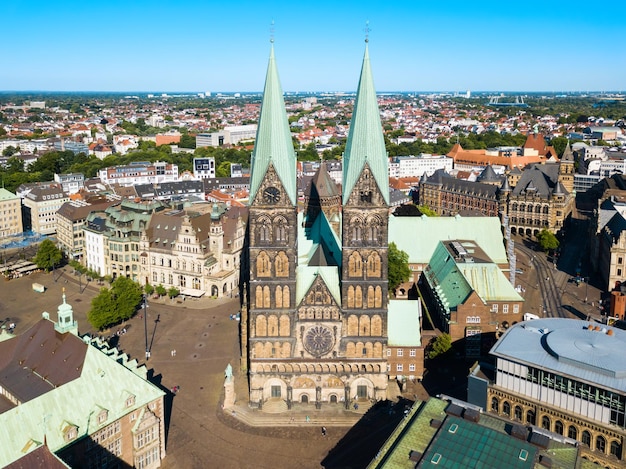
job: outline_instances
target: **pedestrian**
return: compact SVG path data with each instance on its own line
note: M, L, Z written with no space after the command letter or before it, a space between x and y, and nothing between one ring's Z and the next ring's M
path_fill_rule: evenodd
M326 427L324 426L322 426L321 431L323 437L327 436L326 435Z
M307 415L306 414L305 420L308 424L310 421L310 417Z

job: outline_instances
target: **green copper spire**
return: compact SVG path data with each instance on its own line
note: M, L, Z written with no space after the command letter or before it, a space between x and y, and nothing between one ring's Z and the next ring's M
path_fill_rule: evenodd
M295 206L297 201L296 180L296 157L293 147L292 138L283 98L283 94L275 61L273 44L272 44L256 138L251 164L250 201L254 200L265 175L271 163L280 179L291 202Z
M370 168L385 201L389 205L388 170L388 160L382 131L382 127L374 84L371 71L368 49L366 45L359 84L352 117L346 148L343 157L343 202L346 203L366 163Z

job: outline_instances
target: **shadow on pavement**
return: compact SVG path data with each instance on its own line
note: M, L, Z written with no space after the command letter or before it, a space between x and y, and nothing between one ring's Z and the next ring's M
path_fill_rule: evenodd
M327 469L364 468L373 459L392 433L404 416L404 412L412 406L413 401L401 398L396 404L391 401L381 401L374 405L346 434L321 462L322 466Z

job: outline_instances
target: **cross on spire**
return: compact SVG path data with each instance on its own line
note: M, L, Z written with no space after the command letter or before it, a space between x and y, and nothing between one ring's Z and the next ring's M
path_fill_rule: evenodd
M365 42L368 43L369 41L369 34L371 30L369 27L369 21L366 21L366 24L364 29L365 35Z
M270 43L274 43L274 35L275 31L274 24L275 24L274 20L272 20L270 26Z

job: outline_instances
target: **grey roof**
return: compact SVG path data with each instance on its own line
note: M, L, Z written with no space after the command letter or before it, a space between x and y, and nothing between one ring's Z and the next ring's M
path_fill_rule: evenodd
M495 185L469 181L454 178L443 170L436 170L426 182L421 182L421 184L437 185L442 187L442 189L458 193L467 193L476 196L483 197L495 200L499 188Z
M492 165L487 165L485 168L478 177L477 180L479 182L500 182L501 180L501 176L498 176L493 169Z
M626 349L626 331L611 327L574 319L554 318L547 318L518 323L509 329L489 352L494 356L533 367L552 371L556 374L592 384L596 386L626 394L626 361L616 359L616 351Z
M521 177L512 192L514 196L524 195L527 193L533 193L536 197L549 198L557 189L560 163L546 163L544 164L535 164L524 170ZM564 195L568 193L566 189L561 186L560 189Z

